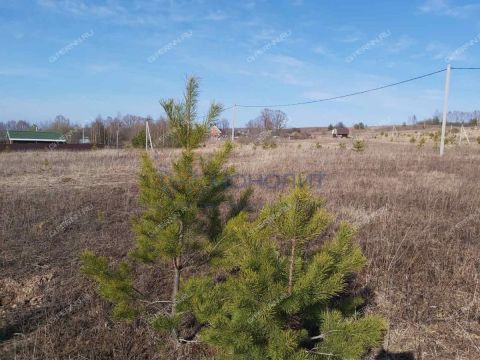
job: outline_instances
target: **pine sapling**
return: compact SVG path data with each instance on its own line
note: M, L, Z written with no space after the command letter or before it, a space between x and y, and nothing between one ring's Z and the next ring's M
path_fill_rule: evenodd
M225 241L230 246L224 251L225 256L209 274L190 278L183 289L188 299L180 307L191 310L202 326L196 338L209 344L216 349L216 357L223 359L360 359L367 350L380 344L386 327L385 321L377 315L369 314L362 316L358 309L363 303L363 299L350 293L348 287L353 275L364 267L366 260L357 244L353 241L354 231L348 224L342 223L333 238L325 240L321 246L316 245L330 224L331 216L324 208L324 202L313 195L304 183L300 182L291 192L272 205L264 208L253 222L243 213L229 221L224 231Z
M178 312L179 294L184 272L187 268L210 261L217 253L219 237L229 216L235 216L247 206L251 192L249 188L236 203L227 193L231 185L231 176L235 170L226 164L234 146L230 142L207 159L197 156L194 150L204 138L209 127L221 112L221 106L213 103L204 122L199 123L195 121L198 98L198 81L191 77L187 81L187 89L183 101L179 103L173 100L162 101L168 120L168 124L176 143L182 146L183 150L178 160L172 162L171 174L162 174L157 171L150 156L144 153L141 158L141 169L139 177L139 202L142 208L141 214L133 219L133 232L136 238L136 243L129 254L130 261L125 260L116 266L110 265L106 259L86 250L82 256L82 271L96 282L98 291L103 297L114 304L114 316L131 320L141 313L153 318L152 325L161 332L170 332L177 344L183 340L179 335L179 326L183 314ZM152 266L162 267L166 265L172 270L170 299L153 299L147 290L140 291L135 287L131 263L139 262ZM225 205L230 205L230 212L222 218L220 208ZM168 306L158 310L157 304L167 304Z

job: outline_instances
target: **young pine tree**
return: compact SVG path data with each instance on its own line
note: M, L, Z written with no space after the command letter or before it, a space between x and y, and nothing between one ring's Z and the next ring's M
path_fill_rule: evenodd
M365 150L366 146L365 141L363 140L358 139L353 141L352 150L353 150L357 152L362 152Z
M356 310L364 302L361 298L349 295L347 285L353 274L361 270L366 261L359 247L353 240L354 232L348 224L342 223L334 237L324 242L318 250L310 243L323 234L330 221L330 216L323 206L323 202L313 196L304 183L299 183L290 193L271 206L265 207L255 221L249 221L244 212L229 222L224 232L225 240L230 246L212 274L190 278L183 290L189 299L180 306L192 311L203 326L197 338L215 347L219 359L358 359L370 348L380 344L386 325L381 317L369 314L363 316Z
M210 126L218 117L221 112L221 106L213 103L204 121L200 123L196 121L198 97L198 81L194 78L188 78L184 99L181 103L170 99L161 102L168 117L169 127L176 142L182 146L183 151L179 159L172 163L171 175L159 174L147 153L143 154L141 161L139 202L143 209L142 214L133 220L133 231L136 237L136 243L130 254L130 260L125 260L117 266L109 265L107 259L86 250L82 256L82 271L97 283L98 292L114 305L113 312L115 317L131 320L143 312L152 317L152 325L157 329L171 331L174 339L181 342L178 329L182 315L177 312L178 297L182 276L187 268L209 261L221 247L217 247L226 219L222 218L220 208L229 202L231 210L227 218L236 215L246 207L251 190L247 190L236 204L226 193L231 185L230 179L234 169L225 165L232 150L230 142L207 159L198 156L194 150L204 138ZM132 265L133 260L154 266L167 265L171 270L171 293L169 299L152 299L149 294L138 290L134 285ZM154 313L149 304L167 303L168 307Z

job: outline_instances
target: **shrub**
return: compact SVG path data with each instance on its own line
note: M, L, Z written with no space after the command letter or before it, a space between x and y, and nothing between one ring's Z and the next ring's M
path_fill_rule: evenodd
M409 142L413 144L416 143L416 138L413 136L411 136Z
M445 145L455 145L457 142L457 138L455 134L450 132L445 136Z
M433 143L433 146L435 149L439 147L440 139L441 134L440 131L435 131L437 132L431 133L429 135Z
M344 142L340 142L339 141L338 146L341 150L345 150L346 148L346 144Z
M263 149L273 149L277 147L278 146L276 140L271 136L267 136L269 137L266 137L262 140L261 145Z
M480 144L480 136L478 136L477 139L476 139L478 144Z
M365 150L366 146L366 144L364 140L354 140L352 149L357 152L363 152Z
M417 145L418 148L422 148L425 144L426 143L426 139L422 136L419 141Z
M140 131L138 131L136 135L132 138L131 142L133 147L137 148L141 148L145 147L146 139L146 133L145 129L142 128Z

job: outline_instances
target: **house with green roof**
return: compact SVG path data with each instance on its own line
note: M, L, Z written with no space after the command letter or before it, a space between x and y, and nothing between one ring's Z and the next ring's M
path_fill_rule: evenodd
M63 134L55 132L41 131L31 131L7 130L7 143L11 144L18 143L66 143L66 139Z

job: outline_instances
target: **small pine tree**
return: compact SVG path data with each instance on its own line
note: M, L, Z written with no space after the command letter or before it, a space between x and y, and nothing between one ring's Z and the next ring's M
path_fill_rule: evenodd
M433 142L433 146L435 150L436 149L439 147L441 134L440 131L435 131L437 132L431 133L429 135Z
M299 183L292 192L270 206L265 207L255 221L251 222L244 213L229 222L225 230L224 241L231 246L225 251L225 256L211 274L190 278L184 289L184 297L189 299L181 305L186 309L191 310L203 326L197 337L216 348L219 359L322 359L327 358L358 359L370 348L380 344L386 325L382 318L371 314L362 316L355 310L363 303L363 299L348 294L347 284L353 274L361 270L366 262L358 245L353 242L354 231L348 224L342 223L336 235L315 250L312 241L319 238L325 231L330 222L331 216L324 208L323 202L312 195L304 183Z
M145 146L146 140L146 132L144 128L143 128L132 138L131 142L133 147L137 148L141 148Z
M353 142L352 149L357 152L363 152L365 150L366 146L365 141L361 140L354 140Z
M178 295L182 276L187 268L207 261L216 256L219 238L227 219L236 215L247 206L251 190L247 189L236 204L226 193L231 185L231 179L234 169L225 165L234 146L228 143L208 159L197 156L193 149L199 145L211 124L220 114L221 106L212 103L206 122L198 124L195 120L198 92L198 81L194 78L188 78L184 102L178 103L172 100L162 101L171 128L177 142L183 146L183 151L179 159L172 163L172 175L165 175L158 173L150 157L145 152L141 159L139 202L143 209L142 213L133 220L133 231L136 237L136 243L130 254L130 259L155 266L168 263L172 271L172 287L170 299L162 299L161 303L167 303L169 308L161 311L154 315L152 325L160 331L171 331L174 339L179 341L178 329L182 315L177 312ZM143 301L152 301L149 296L135 289L131 267L126 260L115 266L109 265L107 259L96 255L89 251L85 251L82 256L82 271L97 283L99 293L114 305L113 313L117 318L130 319L143 312L151 313ZM220 208L230 203L230 212L226 218L222 218Z
M278 145L274 137L270 135L264 138L261 143L263 149L273 149L277 148Z
M425 144L426 143L426 139L422 136L419 141L417 145L418 148L422 148Z

